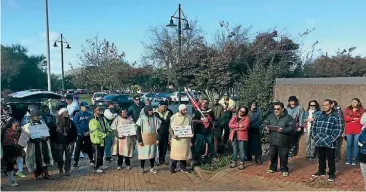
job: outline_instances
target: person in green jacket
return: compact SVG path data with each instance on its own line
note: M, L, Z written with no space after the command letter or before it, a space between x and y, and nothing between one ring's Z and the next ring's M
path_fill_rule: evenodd
M103 170L107 169L109 167L103 165L104 146L105 140L106 137L111 134L111 131L110 126L106 118L102 115L99 107L97 107L94 111L94 118L89 121L89 124L90 138L93 145L94 153L94 158L95 162L94 167L94 172L97 173L101 173L105 172Z

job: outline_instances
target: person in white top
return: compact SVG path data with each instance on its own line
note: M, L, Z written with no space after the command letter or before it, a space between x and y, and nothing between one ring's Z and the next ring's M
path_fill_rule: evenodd
M107 163L110 163L112 159L112 147L114 142L118 142L113 140L115 139L115 137L111 135L110 135L106 137L105 142L105 158ZM113 121L117 116L118 118L118 113L115 112L114 107L114 102L110 101L107 105L107 110L106 108L103 114L104 116L107 120L109 124L110 125L111 125Z
M73 118L75 112L80 110L79 107L78 101L74 100L72 95L68 95L67 97L66 95L66 101L68 105L67 106L68 113L71 119L72 119L72 116Z

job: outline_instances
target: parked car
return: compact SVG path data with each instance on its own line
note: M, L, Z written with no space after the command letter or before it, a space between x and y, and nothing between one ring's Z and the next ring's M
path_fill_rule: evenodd
M188 103L189 101L189 99L186 93L185 92L181 92L181 102ZM175 92L170 95L170 96L172 100L172 102L178 103L177 102L179 101L178 96L178 92Z
M133 104L133 100L129 95L125 94L108 94L110 95L106 95L101 99L95 101L95 105L103 109L105 109L107 105L108 102L111 101L115 102L115 103L119 104L120 108L125 108L126 110L129 106Z
M172 101L172 98L171 98L169 93L157 93L157 96L161 98L165 101L168 101L169 105Z
M103 98L103 97L107 95L107 93L103 92L97 92L93 94L91 101L92 105L93 105L97 104L94 102Z

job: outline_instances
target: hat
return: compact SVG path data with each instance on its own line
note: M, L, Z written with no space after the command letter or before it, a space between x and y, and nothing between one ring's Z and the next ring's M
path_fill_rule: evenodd
M89 107L88 103L86 101L82 101L80 104L80 107Z
M178 108L180 112L181 111L185 109L187 109L187 106L184 104L180 104Z
M166 107L168 104L168 102L164 101L160 101L159 104L159 106L165 105Z
M292 101L297 102L298 100L296 96L290 96L288 100L288 102Z
M220 96L218 95L214 95L214 100L220 100Z
M39 111L37 110L32 110L30 113L30 117L32 118L37 116L41 116L39 114Z
M64 112L68 112L67 108L61 108L58 113L58 115L60 115L64 113Z
M66 98L66 100L73 100L73 96L71 95L67 95Z

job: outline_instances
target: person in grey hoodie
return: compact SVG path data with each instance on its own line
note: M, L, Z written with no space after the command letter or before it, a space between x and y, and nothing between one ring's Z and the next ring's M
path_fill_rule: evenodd
M296 96L290 96L288 100L288 104L286 108L288 114L292 116L295 121L296 125L296 129L292 135L290 137L289 147L290 151L289 152L289 156L290 158L297 155L299 145L299 141L301 134L301 124L300 122L304 113L304 111L303 107L299 105L299 102Z

